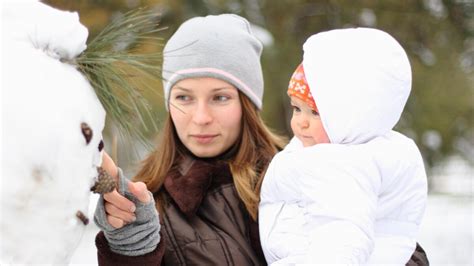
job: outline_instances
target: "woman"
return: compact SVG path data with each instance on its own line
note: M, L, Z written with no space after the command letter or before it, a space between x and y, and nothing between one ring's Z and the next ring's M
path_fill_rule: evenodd
M95 218L104 233L100 233L97 238L99 261L101 265L122 263L138 265L151 264L186 264L215 265L224 263L238 265L260 265L265 264L259 241L258 228L256 221L260 186L264 170L273 156L284 144L283 139L273 134L262 122L259 111L262 105L263 81L260 60L262 45L250 31L250 26L246 20L235 15L222 15L194 18L184 23L168 42L165 48L164 73L164 93L169 111L157 149L145 159L143 166L133 180L144 182L155 198L161 221L161 238L156 249L159 226L156 216L145 215L153 201L141 183L130 183L128 197L135 193L142 202L135 200L135 205L115 192L105 195L105 211L99 209ZM106 155L103 165L112 175L118 176L118 170ZM137 234L145 236L130 246L128 239ZM130 257L120 256L116 253L134 256ZM153 229L142 227L153 225ZM136 208L134 214L129 208ZM121 184L126 183L121 176ZM125 184L119 190L124 190ZM101 209L104 205L98 204Z
M266 265L260 245L258 227L256 221L260 187L264 172L274 154L285 145L281 137L274 135L262 122L259 112L262 106L263 82L260 60L262 45L251 32L249 23L239 16L226 14L218 16L197 17L184 22L165 46L164 73L164 93L169 113L156 150L145 159L142 167L132 182L128 182L106 154L102 166L119 180L119 190L105 195L99 202L94 220L102 230L96 238L99 265Z

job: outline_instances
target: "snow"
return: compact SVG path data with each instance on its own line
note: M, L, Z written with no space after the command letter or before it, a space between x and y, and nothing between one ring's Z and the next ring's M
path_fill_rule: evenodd
M86 226L75 216L79 211L86 214L91 187L97 175L97 168L101 163L101 154L98 148L105 122L105 112L88 81L74 66L60 61L76 55L84 49L88 30L79 22L77 14L57 10L40 3L19 1L2 6L2 148L1 172L2 184L0 194L1 204L0 237L0 264L15 263L55 263L60 264L69 260L81 238ZM82 127L83 123L89 126L89 141L85 137Z
M473 217L473 205L472 196L454 196L438 194L429 195L427 211L425 217L422 223L419 241L427 253L431 265L474 265L474 252Z
M440 193L445 193L453 195L466 196L470 196L472 197L474 189L474 169L473 164L458 156L451 156L433 168L430 180L431 192Z
M97 265L97 251L95 245L95 236L100 231L93 221L93 216L95 209L96 204L99 197L97 194L91 194L90 199L89 211L87 216L90 221L88 226L87 226L81 241L78 246L71 259L70 264L73 265Z
M473 200L474 182L474 167L471 163L457 156L447 157L447 159L433 168L430 180L431 190L428 201L425 217L422 223L419 241L427 253L430 261L432 265L474 265L474 204Z
M36 1L22 1L8 1L2 5L2 19L5 27L3 28L2 37L11 40L15 40L16 44L32 47L42 51L55 58L72 59L86 49L86 43L88 35L88 31L86 27L80 23L78 12L61 11Z

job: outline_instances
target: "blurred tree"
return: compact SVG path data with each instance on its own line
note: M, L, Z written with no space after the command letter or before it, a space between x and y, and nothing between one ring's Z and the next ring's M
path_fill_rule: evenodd
M396 38L406 50L410 58L413 74L413 89L403 116L396 128L414 139L420 147L429 167L451 154L460 154L474 164L474 0L428 0L406 1L388 0L384 1L370 0L354 1L332 0L281 0L277 1L263 0L167 0L81 1L47 0L51 5L65 9L80 11L82 22L89 27L91 35L96 34L108 21L121 12L140 6L147 6L155 9L162 14L161 25L169 28L163 34L163 38L167 39L183 21L193 16L226 13L236 13L249 19L261 34L270 33L270 39L266 43L262 60L265 79L264 119L273 127L282 133L289 134L288 119L290 115L289 105L286 95L286 89L290 75L302 58L302 45L307 38L317 32L338 28L362 26L378 28L388 32ZM157 107L163 116L162 99L157 99Z

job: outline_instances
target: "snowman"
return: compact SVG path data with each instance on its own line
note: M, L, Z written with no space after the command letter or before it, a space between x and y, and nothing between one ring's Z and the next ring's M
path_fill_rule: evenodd
M106 113L89 81L72 62L85 50L88 31L80 22L77 13L58 10L37 1L12 1L3 4L2 17L2 142L1 154L2 170L0 184L0 265L11 264L67 264L79 242L88 223L87 212L91 190L98 190L98 178L107 177L100 169L103 148L102 135ZM114 188L107 186L107 192Z

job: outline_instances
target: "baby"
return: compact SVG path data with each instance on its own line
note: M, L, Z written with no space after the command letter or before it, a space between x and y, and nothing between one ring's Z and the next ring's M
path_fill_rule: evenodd
M262 183L259 219L261 242L268 264L317 263L370 264L386 264L405 265L415 250L417 233L424 213L427 197L427 181L423 161L418 148L412 140L392 129L399 120L411 89L411 70L407 55L398 42L388 34L377 29L358 28L334 30L313 35L303 44L304 57L291 79L288 92L293 110L291 127L295 136L287 147L273 158Z

